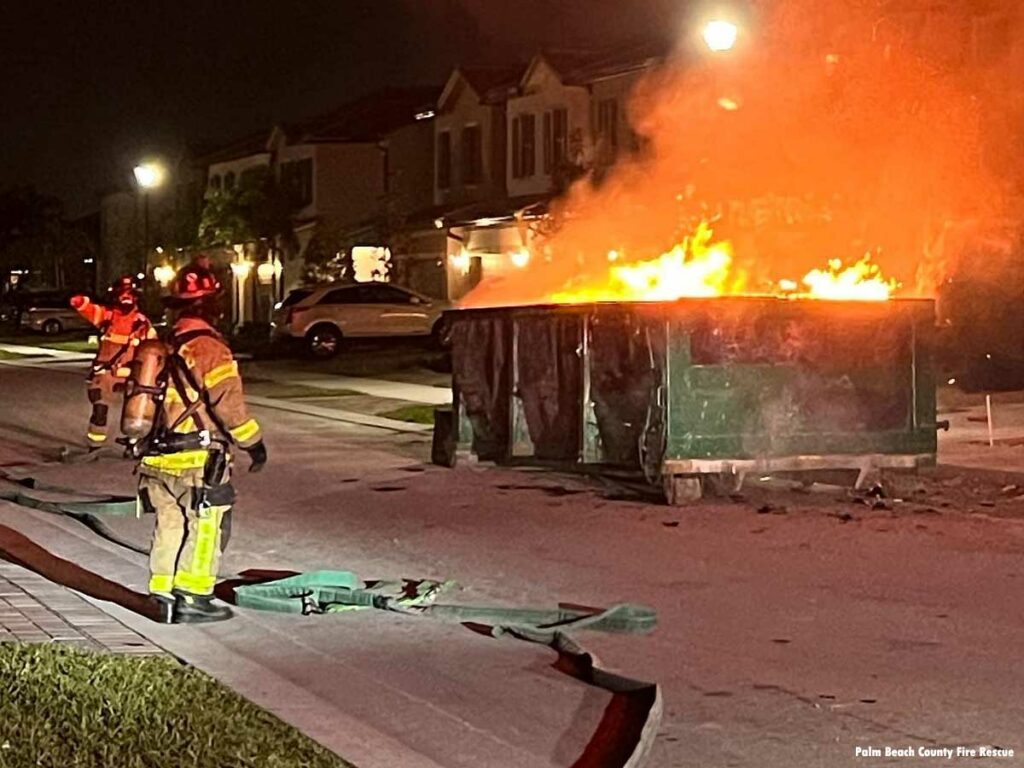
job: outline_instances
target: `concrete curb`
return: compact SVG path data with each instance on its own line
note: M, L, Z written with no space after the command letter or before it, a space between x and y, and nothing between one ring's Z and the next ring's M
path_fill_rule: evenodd
M353 424L401 433L424 434L432 432L433 426L401 421L376 416L306 404L299 404L286 400L247 395L246 399L251 405L320 418L332 421Z
M42 357L67 362L89 361L93 360L94 355L90 353L72 352L36 346L16 344L0 344L0 350L14 354L23 355L34 358Z

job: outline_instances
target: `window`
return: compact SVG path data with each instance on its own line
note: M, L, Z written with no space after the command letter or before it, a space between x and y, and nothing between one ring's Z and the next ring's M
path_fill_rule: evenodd
M222 181L220 175L212 175L209 183L211 188L218 191L221 189Z
M482 133L480 125L468 125L463 128L461 133L462 151L462 182L468 185L481 183L483 174L482 141Z
M535 116L531 114L523 114L513 119L513 178L520 178L532 177L536 171L536 123Z
M302 301L311 295L313 291L309 289L296 289L291 291L285 299L281 303L281 307L284 308L290 307L295 305Z
M360 294L359 303L376 304L412 304L412 295L395 287L384 284L375 283L373 284L364 284L354 289Z
M561 108L544 113L543 132L544 174L550 174L556 169L565 165L568 159L568 114L566 109Z
M597 134L614 155L618 147L618 105L616 99L607 99L598 102L597 119Z
M438 143L437 150L437 185L439 189L449 189L451 185L451 169L452 167L451 136L450 132L445 131L439 133L437 139Z
M235 187L236 177L234 172L229 171L225 174L224 181L224 189L227 191L232 191Z
M352 287L336 289L329 292L322 297L318 304L323 305L354 304L359 303L357 292L358 288Z
M297 209L306 207L313 202L313 162L312 158L298 160L282 163L280 170L280 182L292 206Z

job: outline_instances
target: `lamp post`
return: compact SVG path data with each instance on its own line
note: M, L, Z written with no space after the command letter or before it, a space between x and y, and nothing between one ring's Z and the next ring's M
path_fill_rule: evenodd
M149 191L162 185L166 177L166 168L157 161L146 161L134 167L133 173L143 200L143 213L144 233L141 266L139 273L144 275L147 270L150 232L149 217Z

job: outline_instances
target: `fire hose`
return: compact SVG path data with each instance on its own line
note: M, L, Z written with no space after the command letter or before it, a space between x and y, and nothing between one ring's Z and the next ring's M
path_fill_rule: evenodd
M233 587L237 605L260 610L306 615L377 609L461 624L477 632L496 638L505 636L551 647L559 656L554 668L585 684L605 690L613 695L601 722L581 756L573 764L573 768L638 768L645 763L660 724L663 704L659 685L611 673L567 633L575 629L628 634L646 634L654 630L658 619L653 609L643 605L624 603L605 609L566 605L547 609L439 604L434 601L453 582L423 581L377 582L366 588L354 573L343 571L317 571L262 583L244 583Z
M585 630L625 634L646 634L654 630L658 619L653 608L625 602L605 609L566 605L555 608L519 608L442 604L435 600L455 582L423 581L382 581L365 584L353 573L345 571L318 571L260 583L234 583L236 605L252 609L304 615L325 614L372 609L460 624L476 632L495 638L508 637L546 646L558 653L554 669L590 686L607 691L612 695L598 727L572 768L639 768L646 762L660 723L663 705L659 685L612 673L570 636L569 631ZM101 516L135 516L136 499L122 496L84 493L28 477L15 477L0 468L0 500L75 519L109 541L136 552L148 552L114 533L103 523ZM0 541L0 556L32 569L23 552L7 552ZM156 620L143 604L137 612ZM24 549L39 549L24 541Z

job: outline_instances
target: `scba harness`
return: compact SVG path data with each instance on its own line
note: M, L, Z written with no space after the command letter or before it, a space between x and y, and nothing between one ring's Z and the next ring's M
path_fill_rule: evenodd
M214 506L229 506L235 502L235 491L229 480L228 441L217 436L229 432L218 421L211 404L207 390L197 381L182 353L182 347L200 337L219 338L213 330L196 330L173 337L173 346L153 384L140 380L139 371L142 363L133 366L133 375L129 378L125 409L134 397L149 397L156 408L151 427L145 436L135 440L128 438L126 442L130 455L137 459L160 458L153 468L174 471L199 467L194 462L199 452L204 453L202 484L197 490L196 508L201 510ZM171 387L185 409L169 424L165 404ZM201 410L214 422L208 426L204 421ZM188 431L178 431L181 427L190 425L196 428ZM173 457L182 457L182 465L177 467Z

